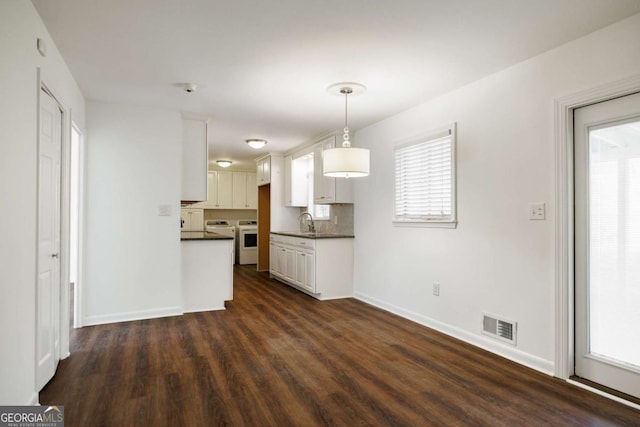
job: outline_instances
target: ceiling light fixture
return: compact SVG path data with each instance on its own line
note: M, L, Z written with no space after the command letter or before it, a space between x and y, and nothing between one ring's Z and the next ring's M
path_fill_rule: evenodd
M232 163L232 161L228 160L217 160L216 162L219 167L225 168L229 167Z
M245 141L251 148L255 149L259 149L263 147L267 144L267 141L263 139L246 139Z
M344 178L369 176L370 153L368 149L352 147L349 139L348 116L348 108L347 100L349 95L359 95L366 91L366 87L358 83L344 82L331 85L327 90L329 93L337 95L344 95L345 99L345 123L342 147L337 147L323 151L323 175L331 177L337 177Z

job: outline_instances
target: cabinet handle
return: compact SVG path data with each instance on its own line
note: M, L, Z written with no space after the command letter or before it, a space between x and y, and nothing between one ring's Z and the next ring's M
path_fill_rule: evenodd
M304 254L301 254L301 256L306 257L306 254L302 253Z

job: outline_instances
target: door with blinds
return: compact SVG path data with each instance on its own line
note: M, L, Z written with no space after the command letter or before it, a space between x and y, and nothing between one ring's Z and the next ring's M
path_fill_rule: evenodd
M640 94L635 94L577 109L574 113L575 184L575 375L635 397L640 397Z

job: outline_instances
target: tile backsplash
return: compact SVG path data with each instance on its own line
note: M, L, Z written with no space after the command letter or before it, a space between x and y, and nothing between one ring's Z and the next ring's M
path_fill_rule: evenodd
M350 234L354 234L354 204L334 204L330 205L330 220L314 220L316 231L320 233L329 233ZM301 227L303 227L302 223L306 224L307 220L301 221L301 222L301 225L300 231L307 231ZM300 213L306 212L307 208L300 208Z

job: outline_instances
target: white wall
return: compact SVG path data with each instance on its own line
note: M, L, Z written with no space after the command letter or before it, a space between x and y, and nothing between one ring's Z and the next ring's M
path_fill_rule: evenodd
M14 0L0 2L0 197L2 212L0 223L0 320L0 405L36 403L35 377L36 225L37 175L37 105L38 93L37 67L41 67L43 80L80 127L84 128L84 98L31 2ZM49 47L46 59L36 51L36 38L43 38Z
M181 314L179 209L181 173L181 119L179 111L94 102L87 102L86 183L86 222L84 312L83 324L86 325ZM159 205L172 205L172 216L158 216Z
M371 148L371 177L356 180L355 227L356 242L355 279L356 295L360 298L546 372L554 372L554 99L632 75L640 72L640 14L495 74L359 131L356 136L356 145ZM458 200L459 224L457 229L401 228L392 226L393 176L393 145L395 141L451 123L458 124ZM482 311L518 321L518 344L516 348L480 335ZM547 221L528 221L527 210L528 202L546 202ZM432 296L432 283L440 283L440 297Z

